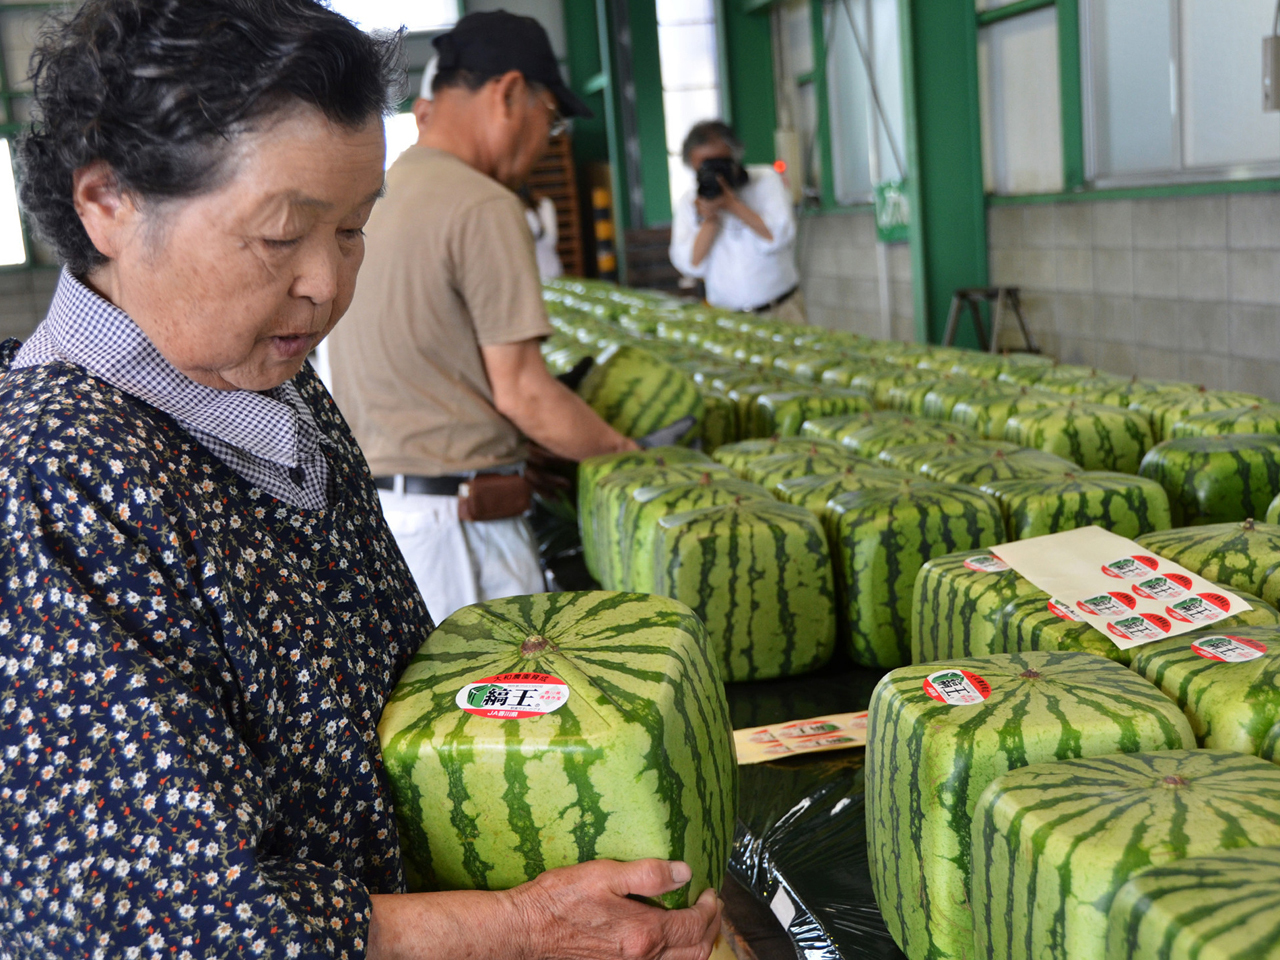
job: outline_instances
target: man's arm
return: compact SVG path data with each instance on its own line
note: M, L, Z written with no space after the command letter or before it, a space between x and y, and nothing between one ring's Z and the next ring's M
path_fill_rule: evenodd
M624 437L601 419L582 399L553 377L547 368L536 338L509 344L481 346L481 352L493 394L495 408L525 435L555 455L575 461L598 455L639 449L635 441Z

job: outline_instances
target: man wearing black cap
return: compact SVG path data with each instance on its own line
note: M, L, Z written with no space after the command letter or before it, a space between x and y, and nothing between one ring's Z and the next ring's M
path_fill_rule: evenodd
M551 331L543 305L533 243L521 203L515 193L570 116L590 116L590 111L564 84L545 32L535 20L500 11L471 14L435 42L439 55L432 100L415 103L421 139L388 170L386 194L367 225L367 255L347 321L333 334L329 351L335 397L351 425L379 484L384 512L432 615L439 620L464 604L544 590L536 546L527 522L528 488L521 477L527 436L556 455L574 459L635 448L549 373L538 348Z

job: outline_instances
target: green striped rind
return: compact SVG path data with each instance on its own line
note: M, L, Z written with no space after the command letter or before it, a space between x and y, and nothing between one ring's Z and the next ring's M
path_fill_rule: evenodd
M863 361L844 361L823 371L820 377L820 382L826 385L842 387L849 387L854 377L880 372L885 372L886 367L881 361L873 360Z
M780 482L797 477L838 473L847 468L868 468L876 466L875 462L857 456L844 449L830 451L824 447L802 452L784 453L754 461L745 468L746 477L773 492Z
M953 379L937 385L925 395L921 403L920 412L922 416L932 419L943 420L950 420L956 405L979 394L985 395L1004 387L990 379L978 379L962 374L952 374Z
M1075 393L1083 382L1099 379L1099 372L1094 368L1068 364L1059 364L1042 372L1036 383L1040 387L1065 393ZM1104 379L1122 382L1119 378L1113 378L1108 375L1102 375Z
M1143 536L1138 542L1160 556L1173 561L1195 573L1233 588L1255 594L1272 606L1280 606L1280 526L1246 522L1177 529Z
M1280 524L1280 495L1276 495L1278 496L1271 502L1266 511L1265 518L1265 522L1269 525L1275 525Z
M1088 652L1128 665L1137 649L1122 650L1105 634L1084 622L1061 619L1049 609L1050 596L1038 589L1021 595L1003 608L999 617L997 634L1004 650L1058 649ZM1280 622L1280 612L1250 593L1240 589L1234 589L1235 594L1250 604L1250 609L1215 624L1222 629L1231 629L1239 626L1268 625Z
M584 560L593 575L598 577L596 571L600 569L599 558L595 550L595 518L593 514L593 493L602 479L612 473L648 466L660 466L677 463L708 463L711 459L699 451L681 447L665 447L654 449L596 456L582 461L578 468L578 503L579 525L584 551Z
M384 761L394 800L409 881L413 889L509 888L534 878L545 869L600 858L631 860L646 857L682 859L694 869L692 882L661 900L679 908L722 880L734 828L737 773L727 705L703 626L687 608L666 598L611 593L559 593L492 601L458 610L434 631L406 669L378 724ZM533 719L501 720L469 715L454 704L463 685L506 672L540 672L566 681L571 698L555 712ZM522 654L522 644L533 636L552 644L539 653Z
M967 428L957 424L946 424L902 415L898 420L889 420L842 432L839 436L839 442L858 455L869 458L877 457L881 451L893 446L933 442L946 442L949 438L964 439L976 439Z
M1270 502L1280 489L1280 436L1259 434L1223 434L1167 440L1153 447L1143 459L1139 473L1161 484L1168 493L1175 523L1179 526L1240 521L1263 516Z
M1140 873L1121 887L1110 907L1107 929L1107 959L1114 960L1140 957L1146 960L1275 960L1280 954L1280 849L1258 848L1184 859Z
M755 410L757 398L764 394L797 390L800 385L790 378L768 377L758 375L752 380L727 387L726 394L737 407L737 420L741 433L754 435L756 421Z
M645 466L609 474L598 482L591 495L592 505L590 513L593 524L591 535L593 546L591 553L597 567L590 571L600 584L620 584L622 580L622 553L626 546L623 528L625 509L633 493L640 488L682 481L697 482L705 476L728 479L734 475L725 466L712 463L685 463L660 466Z
M1167 439L1175 423L1197 413L1225 410L1265 403L1264 399L1254 395L1230 391L1212 391L1201 388L1194 391L1180 391L1165 393L1155 393L1135 398L1130 404L1131 409L1144 413L1150 417L1158 440Z
M965 565L972 560L989 561L995 557L987 550L961 552L934 558L923 566L915 581L912 602L911 637L911 662L916 664L1019 651L1007 647L1001 634L1002 616L1005 606L1022 596L1037 591L1034 586L1011 569L993 572Z
M1280 721L1272 728L1264 739L1258 753L1259 757L1273 763L1280 764Z
M1193 414L1177 421L1170 429L1170 438L1236 433L1255 434L1280 434L1280 404L1268 403Z
M915 579L924 563L935 556L997 544L1005 538L999 505L990 497L968 487L907 479L894 489L868 489L842 494L830 500L828 530L831 540L841 608L847 619L847 641L854 661L863 666L897 667L909 662L912 595Z
M1159 399L1176 395L1184 395L1196 392L1197 386L1187 383L1166 381L1105 377L1095 386L1087 386L1080 392L1080 396L1093 402L1124 407L1146 399Z
M1127 754L1034 764L996 778L980 797L972 822L972 885L978 957L1102 960L1106 957L1107 912L1120 886L1142 870L1187 857L1203 856L1245 847L1280 844L1280 768L1252 756L1209 750L1178 750L1155 753Z
M695 509L729 503L742 499L771 499L770 493L758 485L735 478L716 478L708 474L696 481L682 481L637 489L630 495L623 508L619 539L612 545L621 564L617 584L603 584L608 589L619 589L642 593L653 593L654 544L658 522L663 517Z
M751 463L764 458L786 453L807 452L815 446L827 452L840 453L846 449L840 444L815 438L793 437L748 440L722 446L714 452L714 460L746 478L746 469Z
M869 394L877 409L890 409L891 405L889 394L896 387L925 382L937 382L938 374L932 371L919 369L913 366L896 366L892 369L876 369L853 376L848 383L849 388L860 390Z
M815 418L807 420L801 425L800 436L836 441L840 433L856 425L858 427L865 426L864 415L854 414L847 414Z
M696 385L689 375L647 350L625 345L612 348L602 353L579 387L579 392L591 407L608 423L627 437L641 437L690 415L700 424L704 414L704 403Z
M773 678L806 672L827 663L835 648L836 612L830 555L820 523L808 510L780 502L751 500L672 515L659 520L654 546L654 591L677 599L691 607L706 625L723 679L728 682Z
M1154 442L1147 417L1132 411L1103 405L1073 403L1010 416L1006 424L1005 440L1052 453L1071 460L1087 470L1112 470L1131 474L1137 472L1143 456Z
M1087 471L1062 475L996 481L981 485L980 489L996 498L1004 513L1008 535L1013 540L1025 539L1093 525L1098 525L1122 537L1133 538L1146 533L1169 529L1171 525L1170 506L1164 489L1154 481L1123 473Z
M1194 741L1186 720L1166 697L1124 668L1085 654L1035 652L917 665L894 670L881 680L871 699L866 760L868 854L875 897L895 941L909 957L964 958L974 957L969 887L970 823L980 794L998 775L1031 764L1116 753L1190 748ZM984 703L955 707L934 700L923 691L924 680L940 670L965 670L984 678L992 687Z
M930 465L952 458L989 455L999 452L1009 454L1021 449L1017 445L1001 441L972 440L963 437L957 438L953 436L944 441L888 447L880 452L878 460L891 467L908 473L925 472Z
M1061 395L1041 390L1031 390L1025 387L1020 390L1012 389L1008 391L988 393L960 399L952 408L950 418L954 422L970 427L980 438L1004 438L1006 422L1010 416L1053 406L1060 406L1067 402Z
M1057 456L1028 448L1018 448L1011 452L997 451L989 455L954 457L931 462L922 466L920 472L932 480L978 486L991 481L1058 475L1078 468L1073 462Z
M833 388L826 388L801 392L761 394L757 399L754 414L753 436L797 436L804 422L815 418L837 415L848 415L872 411L872 405L867 396L858 392Z
M887 393L889 407L893 410L915 416L924 416L924 406L926 398L937 389L950 384L955 378L945 374L933 373L932 379L900 384L890 388ZM978 389L976 382L971 382L973 391ZM963 378L967 383L970 378Z
M807 509L825 523L829 517L828 502L842 493L872 488L896 488L903 479L903 473L890 469L871 465L866 467L851 467L835 474L812 475L793 478L779 482L774 488L775 495L781 500Z
M1257 754L1272 727L1280 720L1280 627L1224 628L1216 626L1137 648L1130 668L1157 686L1185 712L1201 747ZM1198 639L1226 635L1259 641L1267 650L1260 658L1243 662L1221 662L1199 656L1191 647Z
M737 442L740 438L736 405L722 393L711 388L701 388L700 392L703 400L705 411L699 434L704 452L713 452L721 446L730 443Z

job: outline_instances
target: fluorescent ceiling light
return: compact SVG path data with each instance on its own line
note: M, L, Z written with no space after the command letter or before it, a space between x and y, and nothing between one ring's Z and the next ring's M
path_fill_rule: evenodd
M412 33L443 30L452 27L458 19L458 0L330 0L330 8L349 19L365 31L395 31L403 28Z

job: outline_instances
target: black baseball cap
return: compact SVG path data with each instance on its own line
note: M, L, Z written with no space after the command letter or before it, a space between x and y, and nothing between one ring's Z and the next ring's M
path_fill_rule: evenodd
M591 118L594 113L564 83L545 29L533 18L500 10L471 13L462 18L451 31L435 38L433 42L438 52L438 70L442 73L449 70L464 69L484 80L516 70L528 80L546 87L555 97L563 116Z

